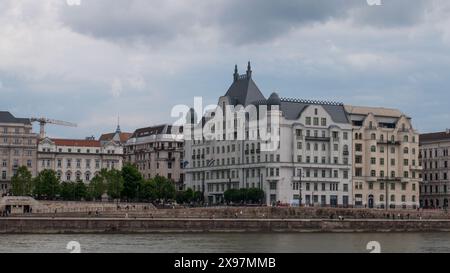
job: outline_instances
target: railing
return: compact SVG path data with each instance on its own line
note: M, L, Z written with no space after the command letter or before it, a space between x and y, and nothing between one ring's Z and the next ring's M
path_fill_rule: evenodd
M330 138L328 137L319 137L311 136L307 136L305 139L308 141L324 141L329 142L330 140Z

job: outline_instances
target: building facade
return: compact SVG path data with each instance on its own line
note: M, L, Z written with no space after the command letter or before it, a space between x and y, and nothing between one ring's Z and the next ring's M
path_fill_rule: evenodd
M18 168L22 166L26 166L33 176L36 175L37 166L36 162L37 156L37 145L38 135L32 132L32 125L30 119L22 118L17 118L8 112L0 111L0 192L0 196L8 193L11 186L11 179L15 174Z
M255 188L263 189L266 195L262 202L269 204L279 203L293 205L306 205L342 207L352 206L353 202L351 169L352 159L352 127L348 120L343 104L339 103L300 100L294 99L282 99L274 92L267 100L252 79L252 71L249 63L246 74L239 75L236 66L232 84L224 96L219 98L217 109L208 113L201 119L197 119L197 114L191 109L185 127L186 188L191 188L195 191L202 191L210 204L223 203L226 189ZM248 113L255 109L257 117L262 118L267 114L267 120L259 121L256 125L249 120ZM244 116L237 112L227 112L226 108L238 109L241 106L249 110ZM266 133L278 133L277 141L269 141L262 136ZM198 136L197 132L206 129L213 137Z
M57 139L45 138L39 141L38 150L38 160L37 167L38 173L46 169L50 169L55 171L62 182L77 181L81 181L88 183L103 169L111 170L112 169L121 169L123 164L123 150L122 146L114 142L101 143L100 141L88 139L83 140L67 139Z
M450 197L450 170L449 166L450 158L449 154L450 146L450 129L444 132L440 132L424 134L420 135L420 156L421 164L423 169L422 174L423 181L420 188L420 205L424 208L448 208Z
M419 187L421 172L421 168L419 160L419 135L413 127L410 118L399 111L394 109L350 106L345 107L353 126L353 179L355 206L371 208L417 208L419 204Z
M125 162L135 164L145 179L151 179L158 175L165 177L171 180L176 184L177 188L182 189L184 181L183 164L184 153L183 146L183 128L169 125L162 125L137 129L129 139L125 145Z

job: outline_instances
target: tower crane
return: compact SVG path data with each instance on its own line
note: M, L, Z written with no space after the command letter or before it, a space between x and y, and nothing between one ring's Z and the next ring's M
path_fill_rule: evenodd
M45 125L47 124L51 124L63 126L72 127L77 127L77 124L69 122L57 120L49 119L44 117L38 118L33 117L29 120L32 122L38 122L40 126L40 137L41 139L45 138Z

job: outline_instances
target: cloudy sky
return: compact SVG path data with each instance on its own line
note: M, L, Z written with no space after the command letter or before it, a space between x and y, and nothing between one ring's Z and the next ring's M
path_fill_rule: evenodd
M283 97L332 100L358 105L396 107L413 117L415 126L422 132L450 128L450 0L381 0L382 6L371 6L364 0L163 0L0 0L0 110L7 110L20 117L42 116L79 123L77 129L48 125L48 133L52 136L65 137L84 137L114 130L119 114L123 130L131 131L138 127L174 121L170 116L172 107L177 104L193 105L193 96L201 96L206 104L215 103L231 84L234 64L238 64L242 74L248 60L252 61L255 81L266 96L275 90ZM67 5L79 1L81 5Z

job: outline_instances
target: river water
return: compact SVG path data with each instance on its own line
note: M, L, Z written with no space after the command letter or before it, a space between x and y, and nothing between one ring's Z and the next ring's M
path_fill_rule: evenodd
M117 253L172 253L181 252L190 253L194 252L209 253L233 253L237 252L248 253L307 253L311 252L328 253L368 253L367 244L372 241L380 242L381 252L388 253L416 252L421 253L439 252L450 253L450 233L378 233L374 234L368 233L361 234L357 233L343 234L330 233L322 234L273 233L267 234L263 233L237 234L210 233L204 234L183 233L181 234L131 234L113 235L109 234L57 235L0 235L0 252L70 253L66 248L68 243L72 241L79 242L81 253L94 253L98 252Z

